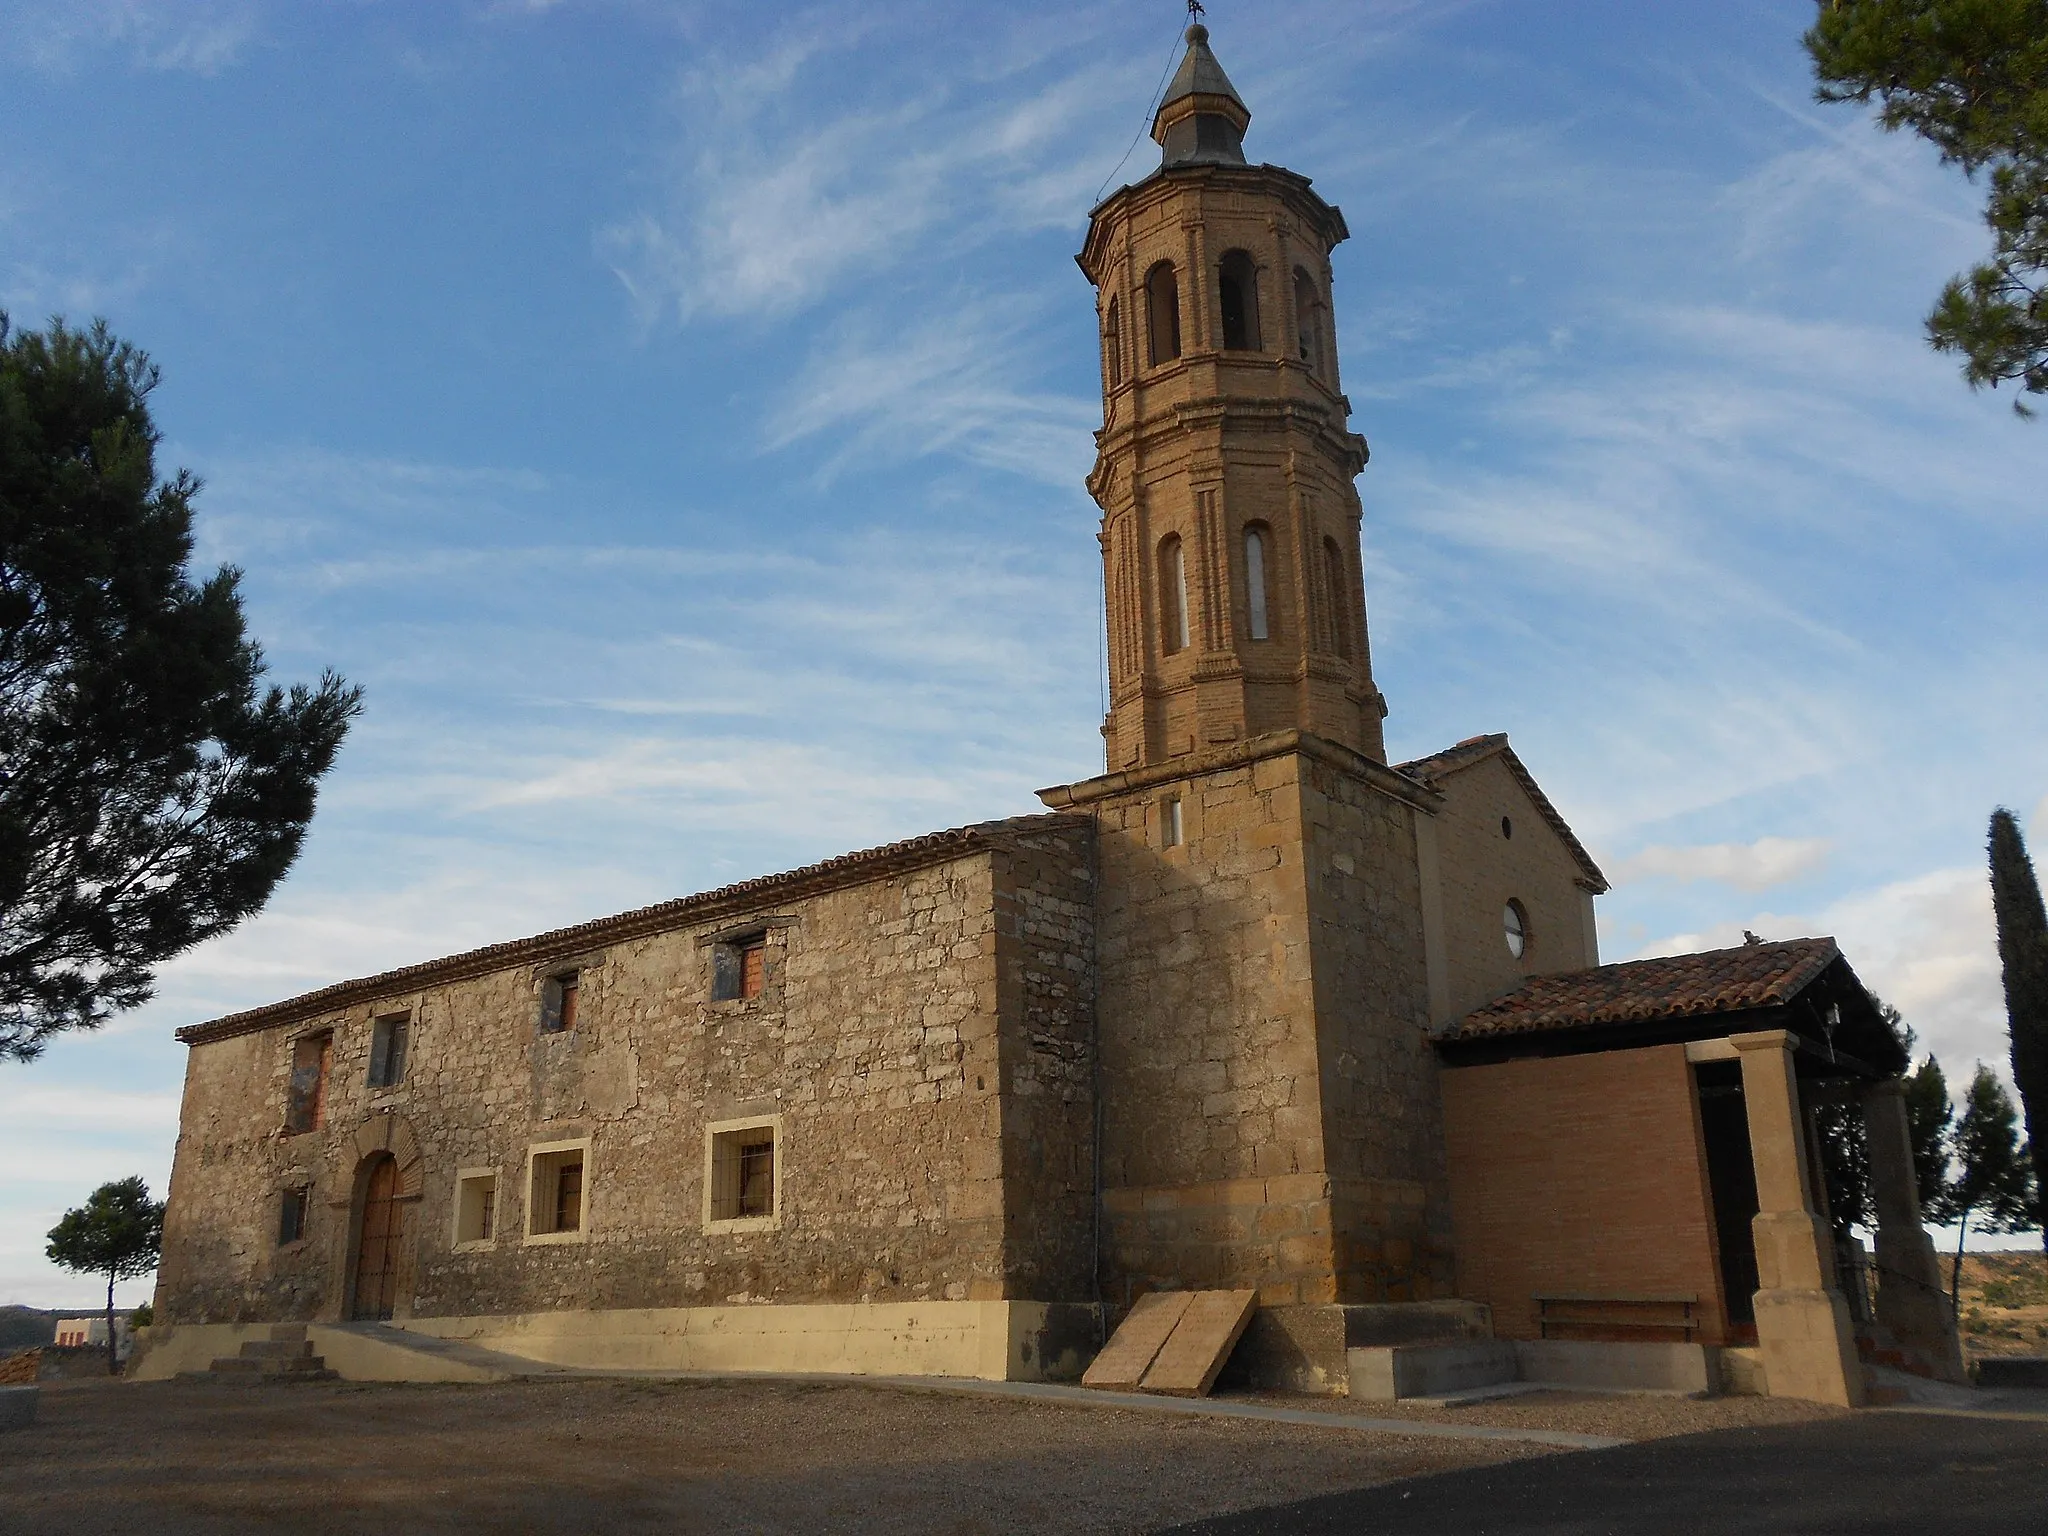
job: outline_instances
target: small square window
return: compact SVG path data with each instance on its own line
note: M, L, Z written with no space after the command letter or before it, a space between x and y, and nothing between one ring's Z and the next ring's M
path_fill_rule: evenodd
M1184 839L1181 798L1173 795L1161 802L1162 846L1171 847L1182 846Z
M545 1033L573 1031L577 1026L580 995L580 971L568 970L547 979L543 985L541 1031Z
M707 1226L749 1230L778 1226L780 1210L779 1117L770 1117L762 1120L729 1122L707 1128Z
M400 1013L374 1019L368 1083L371 1088L386 1088L398 1085L404 1079L409 1033L409 1015Z
M496 1234L496 1209L497 1173L493 1170L484 1172L464 1172L458 1175L454 1240L457 1245L490 1243Z
M586 1141L536 1147L531 1154L527 1214L527 1240L546 1239L569 1240L580 1236L587 1228Z
M307 1186L285 1189L281 1195L279 1225L277 1243L281 1247L298 1242L305 1236L310 1205L310 1190Z
M718 943L714 948L713 1001L726 1001L752 999L761 995L765 985L766 963L766 934L762 932Z
M301 1037L293 1042L291 1075L285 1127L287 1134L300 1134L320 1130L325 1122L325 1102L333 1039L331 1030Z

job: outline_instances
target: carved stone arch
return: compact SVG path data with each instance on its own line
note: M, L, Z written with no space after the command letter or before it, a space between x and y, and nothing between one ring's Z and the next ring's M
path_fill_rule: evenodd
M423 1160L414 1131L405 1117L397 1112L381 1112L368 1117L355 1134L353 1141L353 1170L360 1170L366 1160L381 1152L390 1152L397 1166L397 1196L403 1199L418 1199L422 1193L424 1176Z

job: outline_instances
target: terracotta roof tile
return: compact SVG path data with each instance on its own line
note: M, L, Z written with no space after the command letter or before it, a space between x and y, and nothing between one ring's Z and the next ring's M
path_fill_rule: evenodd
M1054 812L1021 816L940 831L568 927L330 985L305 994L176 1030L176 1038L190 1045L246 1033L427 986L440 985L652 934L722 915L756 910L770 902L810 895L940 863L1036 830L1093 827L1092 818L1082 814Z
M1445 1042L1549 1032L1772 1007L1789 1003L1841 956L1834 939L1825 937L1763 943L1625 963L1532 978L1520 988L1475 1011L1439 1034Z

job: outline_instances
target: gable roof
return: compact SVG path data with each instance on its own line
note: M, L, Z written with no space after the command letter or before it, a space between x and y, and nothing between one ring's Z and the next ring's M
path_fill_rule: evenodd
M338 983L274 1003L178 1029L174 1037L189 1045L203 1044L405 992L477 977L499 970L573 956L600 945L622 942L722 916L748 914L776 901L808 897L943 863L975 852L1006 845L1037 831L1093 829L1093 819L1084 813L1048 812L997 820L927 834L579 924Z
M1453 1065L1533 1055L1557 1055L1712 1039L1762 1029L1789 1029L1802 1043L1803 1070L1824 1076L1896 1076L1910 1065L1905 1045L1831 937L1815 937L1745 945L1530 978L1521 986L1438 1033L1435 1043Z
M1472 1012L1443 1032L1441 1039L1468 1039L1575 1029L1785 1006L1842 956L1833 938L1824 937L1755 944L1675 956L1647 959L1530 978L1520 988Z
M1580 867L1582 883L1595 894L1605 893L1610 887L1606 877L1510 746L1506 733L1498 733L1469 737L1451 747L1422 758L1396 765L1396 771L1435 790L1444 779L1498 757L1511 773L1544 820L1559 837Z

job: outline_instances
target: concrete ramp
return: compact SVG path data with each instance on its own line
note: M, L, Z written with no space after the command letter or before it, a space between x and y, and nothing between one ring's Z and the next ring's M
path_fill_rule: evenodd
M1206 1396L1257 1309L1255 1291L1152 1292L1140 1300L1083 1377L1084 1386L1190 1397Z

